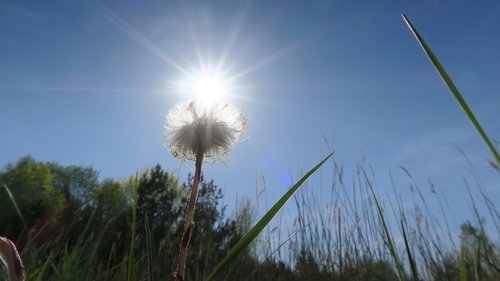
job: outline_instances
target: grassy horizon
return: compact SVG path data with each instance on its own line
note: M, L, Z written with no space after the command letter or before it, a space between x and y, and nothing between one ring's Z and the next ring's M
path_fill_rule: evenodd
M296 195L293 206L296 211L293 228L286 234L287 225L278 224L278 230L269 229L259 236L258 242L238 255L214 280L369 280L418 280L467 280L498 280L500 273L498 269L500 258L498 244L493 237L500 237L500 230L486 232L485 223L499 225L500 219L497 207L483 188L478 198L468 192L472 207L471 213L476 220L462 223L460 237L450 231L450 221L443 221L429 209L428 194L415 184L409 171L407 171L413 198L411 206L400 198L396 186L392 186L397 201L380 195L380 188L376 185L369 165L364 162L358 164L350 182L339 164L334 160L334 179L327 191L311 186ZM68 211L75 202L68 201L66 206L44 218L24 217L28 232L19 224L19 234L14 239L19 245L28 271L27 280L131 280L164 280L169 277L174 263L179 240L175 236L179 230L172 224L181 225L183 215L181 206L189 187L158 166L125 181L106 180L96 183L88 197L95 201L82 204L71 213L76 217L68 218ZM205 280L225 254L247 230L256 218L252 211L256 206L240 203L241 209L232 216L225 216L220 205L223 196L212 181L204 180L194 237L189 273L186 280ZM0 181L14 183L12 176L22 183L23 173L14 173L29 164L32 172L48 166L54 184L61 181L64 169L75 171L75 167L63 167L50 163L21 160L0 174ZM165 224L155 221L155 214L144 211L157 198L161 203L158 208L168 207L169 213L164 216L169 222ZM9 184L22 215L30 212L23 205L23 198L17 198L15 185ZM171 191L162 195L154 192L160 185ZM13 232L13 227L3 225L1 232ZM446 220L446 205L443 201L441 207ZM137 209L133 199L135 191L138 195ZM473 213L479 209L488 209L488 213ZM132 215L135 209L138 215L135 224ZM434 195L436 200L441 198L438 190ZM464 194L472 187L465 186ZM400 262L399 271L394 260ZM383 219L389 223L384 227ZM390 242L395 241L391 250Z

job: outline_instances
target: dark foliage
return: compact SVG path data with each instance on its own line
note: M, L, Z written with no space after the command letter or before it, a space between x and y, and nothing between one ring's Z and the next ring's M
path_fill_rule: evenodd
M91 167L70 166L65 167L55 163L38 162L29 157L23 157L15 164L8 164L0 174L0 235L11 237L23 252L23 258L28 269L28 280L126 280L129 267L130 252L134 254L132 269L133 280L168 280L175 269L188 198L193 177L189 175L184 185L158 165L137 176L118 181L113 179L99 180L99 173ZM314 238L322 236L308 230L298 235L292 244L301 246L287 254L288 262L269 255L274 249L265 249L266 258L257 258L263 255L250 248L245 249L215 280L244 280L248 281L267 280L313 281L332 280L399 280L392 264L379 255L356 256L352 251L338 251L327 245L338 245L334 238L328 244L323 240ZM195 215L195 223L191 241L186 280L204 280L226 253L242 236L251 224L253 213L249 204L241 204L234 217L227 217L221 204L223 193L212 180L208 181L202 177ZM432 280L460 280L460 254L464 257L464 266L468 279L495 280L500 275L498 247L492 244L482 229L464 223L462 230L462 253L448 253L436 259L429 259L424 265ZM330 224L320 224L310 211L304 214L300 211L309 210L313 201L304 201L299 204L299 220L317 231L328 233ZM135 225L132 218L134 207L137 215ZM346 244L344 247L356 249L356 245ZM384 252L383 247L372 250L376 252ZM339 255L330 256L332 250ZM135 226L135 234L132 238L132 230Z

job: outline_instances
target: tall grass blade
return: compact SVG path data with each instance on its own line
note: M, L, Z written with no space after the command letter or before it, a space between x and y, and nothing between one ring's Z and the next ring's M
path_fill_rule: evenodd
M76 246L77 245L83 245L88 239L89 232L91 229L92 224L94 220L95 214L96 216L97 209L94 209L91 213L87 222L83 230L79 236L77 240Z
M148 276L148 281L152 281L153 277L153 272L152 268L153 260L152 244L151 239L151 234L148 217L144 215L145 225L146 247L147 252L146 254L147 258Z
M26 233L29 233L28 230L26 222L14 197L9 187L5 184L3 184L3 186L5 189L18 215L23 225L23 227Z
M477 281L481 280L479 278L479 276L481 269L481 244L480 239L481 241L481 237L478 237L475 242L476 246L474 260L474 270L475 280Z
M251 243L264 228L268 225L271 220L291 197L306 181L313 174L334 154L332 153L323 160L312 169L287 191L283 197L279 199L277 203L263 216L257 224L253 227L236 243L234 247L230 249L228 253L209 275L206 280L207 281L211 280L226 266L247 246Z
M420 34L417 31L406 15L402 14L402 16L410 29L425 52L448 87L457 101L484 141L490 150L494 157L498 166L500 166L500 155L499 153L486 133L482 128L480 124L452 80L447 73L445 69L441 64L436 56Z
M411 249L409 244L408 239L405 228L405 223L402 219L401 224L402 232L405 246L409 261L411 270L412 271L413 279L416 281L420 280L418 276L418 272L415 260L414 260Z
M467 275L466 258L466 250L465 245L462 245L460 253L460 281L467 281Z
M269 254L265 256L263 260L267 260L269 259L276 253L298 233L302 231L304 231L304 227L301 227L293 232L292 234L287 237L287 239L282 242ZM246 281L248 281L252 279L259 268L257 266L248 276L245 280Z
M387 243L393 259L396 265L397 270L399 275L399 279L402 281L406 280L405 273L402 265L397 254L393 239L388 228L383 212L382 208L373 189L372 185L368 178L363 168L361 170L369 187L375 202L379 215L380 219L382 223L387 240Z
M105 273L105 280L110 280L109 276L108 276L111 271L111 264L112 260L115 250L115 246L117 245L113 242L111 246L111 248L109 254L106 268Z
M34 281L41 281L45 280L44 275L52 261L53 255L52 251L46 258L45 262L38 267L34 270L31 270L27 272L27 277L26 279Z
M128 270L127 279L128 281L132 281L133 279L133 266L135 246L136 228L136 222L138 198L137 193L137 181L133 189L133 201L134 199L132 210L132 216L131 235L130 246L128 260Z

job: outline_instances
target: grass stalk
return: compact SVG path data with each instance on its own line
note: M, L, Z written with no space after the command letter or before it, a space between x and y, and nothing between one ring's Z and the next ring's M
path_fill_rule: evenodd
M272 219L292 196L307 180L311 176L330 158L332 157L333 153L329 155L319 163L304 176L285 193L271 208L260 220L257 224L253 227L231 248L227 254L222 260L214 269L207 278L206 281L210 281L225 267L246 247L256 238L269 223Z
M137 211L138 198L137 193L137 183L133 189L133 193L134 201L132 211L132 219L130 245L128 257L128 264L127 279L128 281L132 281L133 279L133 267L134 261L135 241L136 233Z
M144 216L145 224L146 248L147 265L148 271L148 281L152 281L153 279L153 272L152 267L153 261L152 244L151 233L149 223L147 216Z
M500 155L498 151L482 127L458 89L432 50L425 41L410 21L406 16L407 15L401 14L406 23L429 58L433 64L439 74L467 116L482 138L493 155L496 162L499 167L500 165Z
M408 239L405 228L405 224L404 220L401 220L401 227L404 241L405 247L407 253L410 266L413 278L416 281L420 280L418 276L418 271L415 260L414 260L412 252L409 244Z
M391 255L396 265L397 271L398 271L399 279L402 281L406 280L404 270L397 254L395 246L391 235L384 217L383 211L381 206L373 189L373 187L363 168L362 170L363 174L368 185L370 189L376 205L378 211L379 217L382 223L386 238L388 247L391 253Z
M465 245L462 245L460 253L460 268L459 266L460 274L460 281L467 281L467 277L466 260L466 249Z
M3 184L3 186L5 189L16 211L16 212L20 219L23 225L23 228L26 233L29 233L28 230L26 222L16 201L9 187L5 184Z

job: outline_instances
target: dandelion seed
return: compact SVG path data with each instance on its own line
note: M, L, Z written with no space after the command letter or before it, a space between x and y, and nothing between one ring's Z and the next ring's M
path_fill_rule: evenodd
M24 281L25 277L25 269L21 259L14 243L8 239L4 237L0 237L0 260L3 261L6 266L9 277L9 281Z

